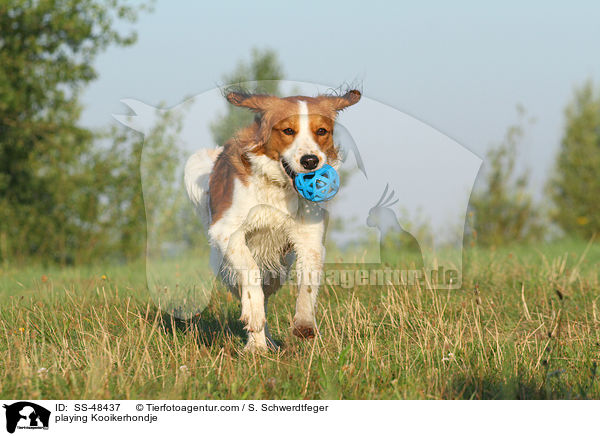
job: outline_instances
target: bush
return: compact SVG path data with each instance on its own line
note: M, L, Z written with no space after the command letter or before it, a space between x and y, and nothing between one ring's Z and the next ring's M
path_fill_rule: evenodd
M515 177L515 166L518 147L523 140L525 129L525 110L518 106L519 122L509 127L503 140L497 147L491 149L487 154L484 166L484 178L482 186L476 189L471 196L469 209L470 223L470 235L472 239L483 245L499 245L511 242L536 240L542 237L544 229L539 212L527 190L528 180L527 171Z
M576 90L573 100L565 110L566 126L560 149L556 161L555 171L549 185L552 198L556 207L552 214L552 219L565 233L588 239L600 231L600 203L598 199L600 191L600 94L595 92L592 82L588 81L583 86Z

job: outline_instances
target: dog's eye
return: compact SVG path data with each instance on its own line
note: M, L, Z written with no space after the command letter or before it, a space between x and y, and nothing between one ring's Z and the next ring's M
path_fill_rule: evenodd
M283 133L286 135L291 135L295 134L295 131L294 130L290 128L285 128L287 129L283 129Z
M318 130L317 128L316 134L319 136L323 136L329 132L324 128L319 128Z

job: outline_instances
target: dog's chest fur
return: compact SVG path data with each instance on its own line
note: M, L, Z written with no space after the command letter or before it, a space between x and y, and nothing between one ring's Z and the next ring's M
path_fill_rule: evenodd
M286 180L278 180L276 173L269 174L268 163L263 161L261 167L243 184L239 179L235 182L231 206L225 213L221 219L212 226L209 233L218 233L231 234L236 231L242 231L245 235L245 241L255 261L263 271L268 270L278 273L282 273L289 269L290 260L283 259L293 249L288 236L296 224L299 201L297 193L288 185Z
M275 183L264 175L257 175L252 178L247 190L253 193L252 198L254 205L250 206L245 225L247 230L246 241L256 261L262 268L270 270L281 270L283 260L282 258L291 248L288 236L296 222L298 207L298 195L290 189Z

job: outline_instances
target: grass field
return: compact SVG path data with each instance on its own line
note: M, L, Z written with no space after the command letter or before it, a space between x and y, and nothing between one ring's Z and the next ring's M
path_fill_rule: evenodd
M133 399L137 398L212 399L511 399L600 398L597 364L600 359L600 330L599 298L600 244L564 241L545 245L508 247L496 250L471 248L465 252L464 289L460 291L439 291L416 287L395 287L346 289L325 287L319 296L318 319L321 336L313 341L301 341L290 334L294 305L293 290L285 286L271 301L268 319L274 338L282 344L279 352L263 355L242 354L244 341L238 302L225 292L216 292L205 312L185 323L159 311L146 291L143 265L67 268L26 267L0 270L0 394L1 398L56 399Z

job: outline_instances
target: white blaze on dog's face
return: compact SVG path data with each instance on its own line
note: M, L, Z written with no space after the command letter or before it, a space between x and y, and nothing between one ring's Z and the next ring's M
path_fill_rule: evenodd
M313 171L322 167L327 161L328 156L324 153L330 146L333 147L332 139L333 121L327 118L317 115L309 116L308 104L304 101L300 100L298 103L298 115L294 116L292 120L285 120L282 122L283 126L291 125L297 128L287 127L282 130L280 125L278 130L282 131L286 135L293 137L293 142L282 152L282 165L289 165L290 169L296 173ZM337 157L330 153L332 159Z
M311 172L320 168L325 164L335 165L338 159L338 151L333 142L333 130L337 112L360 101L360 92L352 90L342 96L328 96L310 97L298 96L283 98L265 95L253 95L230 93L227 97L232 104L249 108L258 113L255 142L247 151L260 160L264 171L278 179L287 179L292 185L296 173ZM271 174L277 170L277 175Z

